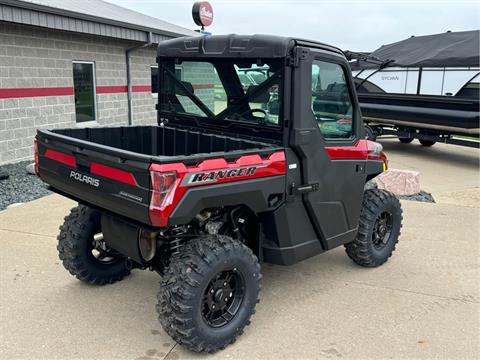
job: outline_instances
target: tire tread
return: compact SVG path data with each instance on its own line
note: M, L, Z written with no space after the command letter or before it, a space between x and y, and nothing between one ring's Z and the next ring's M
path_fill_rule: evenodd
M345 245L346 253L353 261L359 265L367 267L376 267L381 265L387 261L395 250L400 234L403 219L401 206L397 197L390 192L379 189L373 189L365 191L364 198L359 221L359 226L357 235L354 241ZM375 223L378 209L382 207L389 202L393 203L395 207L399 210L400 223L398 235L395 240L391 250L386 257L379 259L372 253L370 244L371 240L369 236L371 230Z
M72 275L83 282L94 285L100 285L111 284L121 280L131 272L126 265L114 275L106 276L94 271L90 267L82 258L82 246L81 248L82 237L89 236L88 230L96 225L99 220L99 213L84 205L80 205L71 209L70 214L65 217L63 225L60 226L60 232L57 237L58 243L57 248L60 260L65 268Z
M205 271L216 261L228 258L229 254L245 252L258 275L257 282L259 295L261 287L260 282L261 278L259 261L249 248L229 237L219 235L213 236L209 235L192 240L183 246L180 253L173 256L161 282L161 288L157 297L158 301L156 308L160 323L165 331L177 342L192 351L213 353L235 342L238 337L243 333L244 327L250 325L250 317L255 313L254 309L242 327L237 328L233 337L220 343L212 344L205 341L198 332L192 319L188 315L194 310L190 303L205 277ZM260 302L257 295L256 303Z

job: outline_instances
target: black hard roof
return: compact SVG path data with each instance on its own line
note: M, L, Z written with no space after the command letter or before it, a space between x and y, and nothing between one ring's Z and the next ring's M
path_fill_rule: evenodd
M158 56L163 57L201 57L256 58L279 58L287 56L293 46L297 45L316 48L344 55L341 50L332 46L313 41L293 38L270 35L244 35L230 34L228 35L216 35L206 36L184 37L163 41L159 44L158 51Z
M413 36L404 40L382 46L369 55L383 61L390 61L386 67L476 67L480 66L479 44L480 42L479 37L480 31L476 30L472 31L452 32L423 36ZM377 68L381 65L376 65L366 61L359 60L351 63L351 70Z

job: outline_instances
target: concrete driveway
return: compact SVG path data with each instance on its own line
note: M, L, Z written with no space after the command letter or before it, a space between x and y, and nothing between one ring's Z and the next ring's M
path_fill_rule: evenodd
M74 203L55 194L0 213L0 296L0 359L51 359L150 359L220 358L269 359L332 358L480 358L480 330L479 201L470 199L478 195L478 151L441 145L429 149L384 140L384 145L391 159L391 166L421 170L423 188L444 199L435 204L403 201L404 225L399 245L394 255L383 267L366 270L353 264L340 248L290 267L265 265L262 298L252 323L243 336L233 345L213 356L193 354L176 345L160 328L154 308L159 279L155 273L137 271L120 283L103 287L88 286L71 277L63 268L57 257L55 237L63 217Z

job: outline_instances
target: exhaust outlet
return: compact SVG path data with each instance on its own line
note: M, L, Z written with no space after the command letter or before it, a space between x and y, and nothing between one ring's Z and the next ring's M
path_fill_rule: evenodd
M93 237L95 241L99 242L104 240L104 237L102 232L95 234Z
M155 257L157 248L157 238L158 232L152 232L141 228L138 233L138 245L141 257L146 262L150 261Z

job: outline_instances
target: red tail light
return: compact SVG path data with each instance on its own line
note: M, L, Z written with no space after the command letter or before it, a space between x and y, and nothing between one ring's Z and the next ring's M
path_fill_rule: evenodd
M171 191L174 187L175 183L177 179L175 172L170 172L162 173L151 171L151 184L152 192L150 206L150 210L156 209L160 210L166 206L171 205L173 197L173 192Z
M38 146L37 139L34 139L34 163L35 161L34 170L37 177L39 174L39 165L38 150Z

